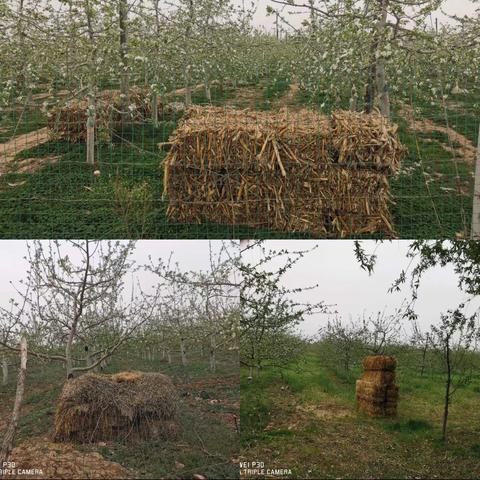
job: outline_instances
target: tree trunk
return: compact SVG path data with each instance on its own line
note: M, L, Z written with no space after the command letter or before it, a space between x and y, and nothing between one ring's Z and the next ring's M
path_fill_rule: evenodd
M185 69L185 103L186 107L187 107L191 106L192 102L192 98L191 79L191 66L187 65Z
M155 128L158 128L159 124L158 119L158 96L156 91L152 91L151 101L152 121L153 124Z
M447 339L446 344L446 355L445 359L447 368L447 376L445 390L444 408L442 428L442 440L445 441L446 437L447 424L449 411L450 396L451 382L451 371L450 354L450 350L449 339Z
M349 104L349 109L354 112L357 111L358 100L358 96L357 91L355 85L353 85L352 88L351 92L351 96Z
M92 87L88 95L88 105L87 128L87 163L93 165L95 160L95 125L96 121L95 102L95 95Z
M27 103L29 103L30 98L31 94L31 90L29 86L29 82L27 78L27 64L25 58L22 54L25 50L25 42L24 15L24 0L19 0L17 14L18 18L17 27L18 43L20 54L20 63L17 76L16 77L17 88L22 91L22 94L24 94L27 88Z
M8 381L8 361L6 355L4 354L2 358L2 384L3 386L7 385Z
M95 95L96 69L96 50L94 32L92 20L92 12L87 3L85 9L87 24L87 28L90 45L89 67L88 88L88 102L87 125L87 156L86 160L88 164L94 164L95 144L95 126L96 122Z
M180 341L181 359L183 367L184 366L186 366L188 362L187 359L186 348L185 343L185 339L181 338Z
M205 78L205 94L207 102L211 103L212 99L211 92L210 83L207 75Z
M310 20L310 30L312 34L315 33L316 29L316 17L314 7L314 0L309 0Z
M369 75L367 83L365 86L364 109L366 113L371 113L373 109L374 104L375 90L375 74L376 70L375 61L375 53L377 48L375 39L371 47L371 54L372 58L370 67L369 68Z
M479 128L477 140L477 148L475 165L474 174L474 192L473 202L472 217L471 236L473 240L480 240L480 126Z
M189 60L185 67L185 79L184 77L185 85L185 103L186 107L190 107L192 103L191 80L191 73L192 66ZM191 36L192 30L195 19L194 3L193 0L189 0L189 19L187 24L186 33L186 42ZM190 47L188 47L189 55L191 55Z
M129 100L128 96L129 92L129 78L127 60L128 47L127 42L127 25L128 9L127 0L119 0L119 10L118 14L119 22L119 53L121 66L120 83L120 96L121 102L120 102L122 113L122 123L125 123L128 119L128 110Z
M215 373L216 369L216 347L215 336L211 334L210 341L210 371Z
M168 364L171 364L172 362L171 352L170 349L167 349L167 358Z
M425 345L422 352L422 357L421 372L421 376L425 375L424 374L425 366L426 359L427 345Z
M349 371L350 363L350 354L348 350L345 353L345 361L344 363L345 371Z
M17 387L13 411L8 428L3 439L2 449L0 455L0 466L3 466L8 459L12 449L19 418L20 410L23 399L26 375L27 359L27 342L25 337L22 336L20 344L20 357L21 355L20 368L17 380Z
M381 114L386 118L390 118L390 102L387 82L386 81L386 60L382 50L384 46L386 25L387 23L387 12L388 0L381 0L381 15L377 27L377 38L378 38L376 54L375 56L376 60L375 76L376 90L375 104L379 109Z
M71 331L65 350L65 355L66 361L65 359L66 373L67 379L71 378L72 374L73 376L72 370L73 368L72 351L73 336Z

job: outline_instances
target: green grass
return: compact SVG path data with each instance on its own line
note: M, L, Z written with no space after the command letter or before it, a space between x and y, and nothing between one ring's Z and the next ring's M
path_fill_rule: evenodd
M437 141L427 142L424 137L419 137L407 129L403 119L400 123L400 139L409 151L403 161L402 170L411 170L395 177L390 181L394 202L391 208L392 214L396 228L402 238L435 238L443 236L453 238L459 231L468 236L471 219L471 207L473 186L472 167L465 163L452 160L452 154L444 150Z
M166 153L159 151L157 144L167 140L178 124L179 117L166 116L156 129L150 123L125 125L122 131L115 132L112 143L101 143L98 147L95 167L85 165L86 152L84 144L71 144L60 141L52 141L18 154L16 158L17 163L27 158L57 156L57 161L33 173L11 173L0 176L0 237L5 238L73 237L124 238L312 238L308 233L291 234L265 229L255 229L240 225L194 224L171 222L166 217L167 199L163 198L163 176L162 161ZM452 159L453 155L444 149L445 145L455 147L442 132L413 133L394 108L394 119L398 120L400 138L409 151L403 161L401 173L390 180L392 196L391 210L396 231L400 238L429 238L467 236L470 230L473 183L471 165ZM456 108L448 111L449 124L476 144L478 108L471 104L479 99L472 94L456 98ZM18 113L5 114L0 122L0 142L10 138L17 124L16 135L35 130L45 125L45 116L37 111L28 111L22 121L18 123ZM267 110L287 92L290 82L284 78L270 81L264 79L257 84L258 96L254 101L258 110ZM444 126L445 116L442 107L418 100L416 105L422 115ZM222 105L236 96L234 89L212 85L212 105ZM318 108L325 99L318 97L312 98L299 90L297 103ZM208 104L203 89L193 93L193 102L199 104ZM101 171L99 178L93 175L95 168ZM325 105L324 110L328 111L335 105Z
M257 109L262 110L270 110L272 107L272 102L280 99L288 90L290 85L290 81L288 79L280 78L273 81L266 82L263 88L263 97L262 101L257 104Z
M170 364L158 358L151 360L142 359L133 351L126 350L114 357L106 369L105 373L113 373L124 370L158 371L171 376L180 393L180 430L177 439L128 443L105 442L107 444L75 445L76 449L82 451L96 451L109 460L119 463L135 472L138 478L191 478L195 473L204 475L208 478L238 478L238 465L232 461L239 453L239 435L231 422L226 421L224 417L238 414L239 392L237 359L231 354L219 354L217 371L213 374L209 369L208 360L194 354L185 368L176 359ZM40 363L34 359L29 359L25 395L16 440L17 445L31 437L51 435L53 430L55 404L65 380L65 370L57 363ZM3 418L8 418L12 407L15 393L14 371L7 387L1 387L1 397L6 400L0 406L0 413ZM183 468L178 468L178 463L184 464Z
M246 372L242 372L241 385L242 457L247 461L262 460L267 468L292 468L294 477L303 478L476 478L480 475L479 448L477 427L480 423L480 412L477 407L480 398L476 389L480 376L476 376L468 385L456 392L451 405L446 444L441 441L444 378L440 371L428 369L422 377L405 356L398 355L397 383L400 389L399 412L395 418L371 418L355 410L355 382L361 375L361 366L355 365L348 373L333 360L327 361L320 346L312 346L300 359L285 370L269 368L257 372L252 382L248 382Z
M31 132L39 129L45 126L47 120L45 114L38 109L32 110L33 109L25 111L24 113L14 111L3 114L0 114L0 143L6 142L15 136Z

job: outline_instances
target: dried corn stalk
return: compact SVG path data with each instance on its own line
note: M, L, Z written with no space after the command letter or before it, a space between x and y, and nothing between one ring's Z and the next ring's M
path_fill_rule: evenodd
M397 127L386 122L382 116L376 113L370 115L339 111L328 118L308 109L293 113L285 110L276 113L195 106L188 110L184 119L170 140L171 148L165 160L164 191L169 203L167 214L170 220L193 223L213 222L293 232L307 232L313 235L337 237L377 233L395 236L389 209L390 198L388 177L397 171L404 151L396 133Z

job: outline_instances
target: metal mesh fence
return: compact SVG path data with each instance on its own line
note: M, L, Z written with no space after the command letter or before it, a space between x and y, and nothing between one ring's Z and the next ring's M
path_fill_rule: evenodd
M281 210L284 218L299 214L293 205L306 202L314 210L326 202L331 210L340 209L335 203L349 195L352 202L362 203L365 195L357 190L328 193L331 198L305 191L292 199L289 191L278 191L257 201L259 213L258 222L242 223L241 216L226 223L211 221L208 214L190 221L179 221L166 214L171 199L164 191L164 161L171 147L170 142L185 113L185 92L181 88L158 98L158 118L152 119L152 94L146 86L130 87L137 94L127 113L121 114L119 90L110 87L97 91L94 164L87 164L86 125L89 117L86 97L75 99L75 89L51 91L51 86L43 85L26 100L15 102L2 110L0 124L1 175L0 180L0 235L4 238L76 237L193 238L295 238L384 236L383 232L350 230L348 220L344 232L329 227L330 219L317 217L310 227L287 226L281 229L267 211ZM389 235L404 238L468 237L471 232L472 207L478 130L478 90L474 84L444 102L432 102L420 97L400 100L392 99L392 122L399 125L398 136L406 151L398 171L388 179L391 198L388 204L392 225ZM262 127L264 113L283 112L283 121L275 127L277 136L282 128L294 124L297 112L305 107L325 115L347 108L348 98L326 106L324 100L303 90L294 79L280 78L271 75L240 84L213 82L208 91L203 84L192 87L192 105L250 109L248 121ZM218 176L220 194L211 203L212 209L245 201L240 192L227 194L227 183L242 174L242 157L235 158L225 142L225 155L230 164ZM209 195L197 187L204 173L199 169L191 174L198 175L191 187L197 189L197 200L209 204ZM217 118L213 140L221 151L222 133ZM254 163L262 148L252 144L245 147L251 154L250 163ZM292 170L298 181L308 183L311 179L304 172ZM199 147L209 149L210 137L198 135ZM219 151L211 149L210 162L218 161ZM264 187L265 178L258 173L258 188ZM288 163L288 154L282 150L281 161ZM273 177L282 173L279 166L271 171ZM366 196L370 185L367 179L363 188ZM188 210L189 195L183 199ZM255 184L255 178L250 176L250 184Z

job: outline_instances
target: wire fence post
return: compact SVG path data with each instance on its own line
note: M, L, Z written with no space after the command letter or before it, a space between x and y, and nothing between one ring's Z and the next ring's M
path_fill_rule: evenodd
M479 128L479 134L477 140L477 150L475 166L474 175L474 190L473 199L472 222L471 237L475 240L480 240L480 125Z

